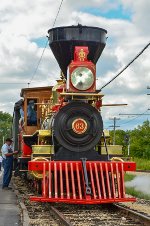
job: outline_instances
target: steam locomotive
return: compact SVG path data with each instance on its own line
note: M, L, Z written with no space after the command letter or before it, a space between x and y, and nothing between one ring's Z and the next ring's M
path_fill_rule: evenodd
M125 171L135 171L135 163L110 160L114 153L109 153L106 137L103 128L103 121L101 116L102 100L103 94L96 91L96 63L101 55L106 43L106 37L107 31L101 28L77 25L77 26L58 27L48 30L49 45L61 69L61 75L55 86L28 88L22 89L21 94L22 99L16 103L14 109L13 126L14 148L22 153L18 158L19 168L19 172L28 172L32 178L37 189L42 191L40 195L30 197L30 201L51 202L59 202L85 204L92 204L118 202L135 201L135 198L126 198L125 191L124 175ZM24 113L21 118L21 111Z

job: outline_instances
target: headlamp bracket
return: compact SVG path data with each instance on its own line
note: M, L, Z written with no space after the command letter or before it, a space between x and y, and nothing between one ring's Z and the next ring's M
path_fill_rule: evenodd
M89 51L87 46L75 46L74 55L74 61L73 59L69 66L69 92L77 92L94 93L96 90L96 65L92 63L92 62L88 60L88 57ZM94 81L90 88L89 88L86 90L82 90L82 91L74 87L71 81L71 76L74 70L78 68L79 67L85 67L92 71L94 77Z

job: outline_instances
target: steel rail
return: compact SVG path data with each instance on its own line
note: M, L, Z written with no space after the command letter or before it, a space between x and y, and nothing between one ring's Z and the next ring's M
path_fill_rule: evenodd
M50 207L53 212L59 219L63 224L65 226L73 226L71 222L59 211L54 207L52 207L54 206Z
M68 226L73 226L72 222L69 222L73 220L74 224L76 221L77 223L79 218L81 222L82 218L85 219L85 221L83 221L83 225L87 225L88 224L88 215L86 215L86 210L85 213L83 208L81 208L81 219L80 218L80 215L77 214L77 218L76 215L74 220L74 214L76 210L77 209L68 209L69 208L71 207L72 208L72 204L70 207L68 206L67 210L69 211L69 214L73 214L72 216L73 218L66 216L63 210L65 210L65 208L62 204L61 208L64 208L59 210L58 211L57 207L51 206L48 205L47 207L51 214L49 215L51 216L53 221L58 222L58 219L61 225ZM150 216L145 215L135 210L130 209L127 207L125 207L121 204L110 204L110 211L112 208L112 210L116 208L116 209L118 213L117 215L121 215L119 213L119 211L122 212L125 217L127 216L135 222L138 220L140 223L141 221L141 225L146 225L146 226L150 225ZM86 207L85 210L88 209L88 213L90 210L90 215L91 219L95 217L93 214L98 208L99 212L98 214L106 214L106 212L102 213L103 208L99 210L99 206L97 209L89 209L85 206ZM33 222L31 221L35 219L29 218L30 222ZM18 189L18 186L14 183L16 188ZM113 220L116 221L119 219L117 218ZM97 225L104 225L102 224L94 224ZM26 206L26 208L28 212L28 208ZM85 216L82 216L84 212ZM101 221L101 216L99 216L99 217ZM86 217L87 219L87 224L86 223ZM126 225L131 225L127 223ZM19 199L20 199L19 195L18 198ZM111 225L115 225L114 223ZM73 205L73 206L77 206L75 205ZM104 222L99 222L102 223ZM21 184L20 186L22 186ZM27 225L26 223L25 225ZM51 225L53 225L52 223ZM96 208L96 205L95 206ZM116 214L116 211L115 212ZM34 213L35 215L35 212ZM139 226L139 223L138 224Z
M139 169L138 171L138 169L134 172L141 172L146 173L150 173L150 170L141 170Z
M126 215L128 215L132 218L134 218L134 220L137 219L141 221L142 219L142 222L145 224L143 225L149 226L150 224L150 217L138 212L134 210L132 210L127 207L122 206L118 204L113 204L114 206L126 213L128 214Z

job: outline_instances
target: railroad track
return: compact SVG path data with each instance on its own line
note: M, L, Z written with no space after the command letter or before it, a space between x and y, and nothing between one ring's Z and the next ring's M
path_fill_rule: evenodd
M136 172L141 172L146 173L150 173L150 170L138 170L137 168Z
M94 206L96 205L85 206L71 205L73 206L65 205L58 205L50 207L52 210L57 216L62 223L62 225L69 226L82 226L107 225L114 226L118 225L127 226L127 225L131 226L150 225L150 218L145 216L144 215L128 209L119 205L115 205L111 204L113 205L102 205Z
M18 190L18 200L24 203L26 209L25 214L28 215L28 223L24 220L23 226L28 226L26 225L35 226L50 226L48 225L55 226L59 225L70 226L87 226L102 225L115 226L119 225L126 226L131 226L150 225L150 217L138 212L130 210L129 209L119 205L73 205L62 204L38 203L30 202L28 197L32 194L32 190L29 190L29 187L25 185L24 181L20 180L19 178L15 178L14 183Z

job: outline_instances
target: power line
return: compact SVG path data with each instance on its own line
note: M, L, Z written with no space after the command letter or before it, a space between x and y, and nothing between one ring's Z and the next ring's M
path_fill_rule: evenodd
M145 115L145 113L149 110L146 110L146 111L141 114L140 114L136 117L130 120L128 120L128 121L121 124L119 125L121 126L130 122L140 117Z
M29 86L35 76L37 72L38 69L43 57L45 51L48 43L48 38L46 42L43 50L41 56L38 61L37 65L29 82L28 83ZM61 2L58 9L56 16L54 20L52 28L54 27L59 14L63 1L64 0L61 0Z
M36 74L42 59L48 43L48 39L46 42L43 50L40 58L39 59L36 67L30 80L28 84L30 85L30 84L35 76Z
M149 46L150 45L150 41L135 57L124 67L121 71L108 82L104 85L103 85L99 91L97 92L99 92L108 85L120 75L135 61Z
M25 82L0 82L0 85L8 85L9 84L10 85L23 84L29 85L29 83ZM37 82L41 82L43 81L39 81ZM34 81L34 83L35 83L35 82Z
M132 119L128 120L128 121L121 124L118 126L121 126L130 122L142 116L148 115L150 114L144 114L149 110L150 110L149 108L148 110L147 110L144 112L140 114L124 114L127 115L137 115L137 117L135 117ZM113 127L111 126L110 126L106 128L106 131L109 127ZM121 115L123 114L118 114ZM123 119L123 121L124 121L124 120Z
M27 82L13 82L15 83L9 82L0 82L0 84L3 84L1 85L6 84L6 85L9 84L9 85L12 84L10 85L23 84L27 84Z
M63 0L61 0L61 2L57 12L57 15L56 16L52 27L54 27L58 16L63 2Z
M150 114L142 114L144 113L140 114L122 114L120 113L119 115L127 116L131 116L144 115L150 115Z

